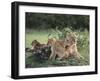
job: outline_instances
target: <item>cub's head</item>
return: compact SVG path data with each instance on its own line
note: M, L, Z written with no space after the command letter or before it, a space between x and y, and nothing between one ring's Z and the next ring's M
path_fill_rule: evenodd
M47 45L50 46L52 46L55 42L56 40L53 38L49 38L51 39L48 39Z
M40 45L40 44L37 40L33 40L31 44L32 48L33 49L35 48L33 47Z

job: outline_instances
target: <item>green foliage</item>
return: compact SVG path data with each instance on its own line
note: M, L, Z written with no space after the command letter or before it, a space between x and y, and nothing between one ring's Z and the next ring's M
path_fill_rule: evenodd
M74 58L69 58L65 60L59 61L61 60L41 60L36 57L32 57L35 55L31 55L31 56L26 58L26 68L30 68L41 67L50 67L54 66L52 67L59 66L79 66L88 65L89 63L89 61L85 59L86 60L79 59L81 60L78 60Z
M63 29L65 27L73 27L73 29L81 29L79 30L88 29L89 31L89 16L87 15L76 15L62 14L54 14L40 13L31 13L27 12L25 16L27 17L25 17L26 19L26 28L30 28L41 29L54 28L52 29L56 28L57 25L60 29Z
M89 33L87 29L86 29L82 31L79 30L75 31L72 30L71 27L64 27L63 29L59 29L57 26L56 29L54 31L57 33L58 39L63 39L61 40L65 39L65 38L69 33L74 32L76 33L77 39L77 43L78 49L80 49L84 48L89 47Z
M86 30L85 30L82 32L79 31L78 41L76 42L78 42L78 46L82 48L90 47L89 46L89 32Z
M55 32L57 32L58 36L58 38L63 40L64 39L66 38L66 34L67 35L71 32L73 31L68 27L63 27L65 28L61 29L56 28Z

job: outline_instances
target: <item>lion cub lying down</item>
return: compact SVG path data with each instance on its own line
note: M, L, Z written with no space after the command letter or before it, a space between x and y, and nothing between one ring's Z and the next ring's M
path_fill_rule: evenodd
M51 52L52 52L49 58L50 59L55 59L57 55L59 61L60 60L67 58L71 56L73 56L78 59L80 59L80 57L84 58L79 54L77 47L77 38L75 34L76 33L70 33L66 36L65 40L57 40L53 38L49 39L48 38L48 42L47 45L51 46Z

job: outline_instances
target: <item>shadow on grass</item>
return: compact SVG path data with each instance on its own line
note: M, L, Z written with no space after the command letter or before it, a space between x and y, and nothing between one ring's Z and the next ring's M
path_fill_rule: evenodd
M73 57L63 60L60 61L56 59L57 60L51 60L38 58L36 55L33 54L31 55L25 59L26 63L25 61L26 65L25 63L26 68L31 68L44 67L50 67L63 66L80 66L89 65L89 61L86 59L82 59L78 60L74 58L71 58Z

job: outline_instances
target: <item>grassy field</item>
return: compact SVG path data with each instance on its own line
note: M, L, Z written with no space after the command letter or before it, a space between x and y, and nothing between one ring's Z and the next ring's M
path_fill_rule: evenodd
M84 58L84 59L77 60L74 58L69 58L63 61L56 60L52 60L51 62L51 60L47 60L42 62L34 60L35 59L36 59L31 53L27 52L26 52L25 56L26 54L25 62L26 68L30 68L41 67L47 67L62 66L78 66L89 65L89 45L85 45L85 46L81 44L78 44L81 46L78 46L79 52ZM32 40L36 40L35 39L39 41L40 43L45 44L47 43L48 37L49 34L53 34L51 35L57 38L58 34L57 36L57 33L53 32L51 29L41 30L26 29L26 35L25 39L26 43L25 46L30 48L31 46L31 44ZM79 33L81 37L80 38L86 39L88 38L83 38L82 36L86 35L84 36L88 37L89 35L89 33L87 33L84 31L82 32L77 32Z

